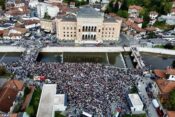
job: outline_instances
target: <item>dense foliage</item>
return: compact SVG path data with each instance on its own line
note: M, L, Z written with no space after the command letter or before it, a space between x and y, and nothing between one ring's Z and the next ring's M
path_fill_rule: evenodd
M147 23L148 25L149 19L149 12L151 11L155 11L159 13L160 14L165 14L169 13L172 7L172 0L111 0L111 1L108 6L106 11L107 13L112 12L117 14L122 17L127 18L128 16L127 11L128 13L128 9L130 5L137 5L143 7L143 9L140 13L140 17L143 17L144 21L143 23L143 27L146 27Z
M39 103L41 94L41 89L40 88L36 88L34 92L30 103L26 110L26 111L30 116L31 117L36 117L36 115Z
M5 67L4 66L0 66L0 76L2 76L6 74L7 73Z
M173 90L169 93L169 100L168 100L164 103L164 107L168 109L169 110L173 110L174 112L175 108L175 89Z
M3 9L1 10L5 10L5 0L0 0L0 7Z

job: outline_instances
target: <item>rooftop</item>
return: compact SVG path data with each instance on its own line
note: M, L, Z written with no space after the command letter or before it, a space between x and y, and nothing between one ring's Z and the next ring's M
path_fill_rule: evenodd
M41 96L39 105L37 115L37 117L52 117L55 110L59 111L63 111L65 108L65 95L63 94L56 94L56 90L57 86L56 84L44 84L43 87Z
M143 105L143 104L138 94L128 94L130 100L133 106L138 105Z
M142 7L135 5L130 5L129 8L130 9L142 10Z
M171 81L164 79L160 79L156 80L156 82L158 86L162 93L168 93L172 91L174 88L175 90L175 81Z
M175 117L175 111L167 111L167 113L168 117Z
M9 81L4 84L4 85L0 90L0 96L1 94L0 101L0 110L4 112L9 112L10 108L12 106L14 99L15 101L16 96L18 93L19 90L20 92L23 88L23 84L24 85L21 81L17 80L9 80Z
M77 17L82 18L103 18L104 16L104 14L98 11L91 7L86 7L88 6L84 7L80 8L80 9L77 14Z

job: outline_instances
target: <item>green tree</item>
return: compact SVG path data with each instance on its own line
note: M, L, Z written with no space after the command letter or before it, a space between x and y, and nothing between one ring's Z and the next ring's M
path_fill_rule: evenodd
M0 66L0 75L5 75L7 73L5 67L4 66Z
M45 12L44 19L51 19L51 18L47 12Z
M28 108L26 110L27 114L31 115L30 116L30 117L35 116L35 112L33 106L28 106Z
M170 2L166 2L164 6L164 10L166 14L170 12L172 8L172 3Z
M124 10L120 10L116 13L121 17L128 18L128 11Z
M170 92L169 97L169 103L172 110L174 110L175 108L175 90L174 90Z
M175 68L175 59L172 63L172 67Z
M5 11L5 0L0 0L0 5L3 11L4 9Z
M164 45L164 48L169 49L173 49L175 47L170 43L166 43L168 44Z

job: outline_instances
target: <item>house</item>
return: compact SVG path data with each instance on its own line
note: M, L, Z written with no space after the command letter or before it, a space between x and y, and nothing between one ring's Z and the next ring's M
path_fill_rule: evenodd
M156 77L163 79L172 80L170 81L175 81L175 69L169 68L165 69L167 70L162 70L156 69L153 71Z
M11 8L7 11L5 12L5 16L8 18L18 16L25 16L29 15L29 10L27 6L23 6L19 7L15 7Z
M35 18L29 18L27 19L23 19L21 22L24 26L26 29L30 29L33 28L41 26L40 25L40 20Z
M128 20L124 22L125 28L125 32L129 35L133 36L134 38L139 39L142 37L140 36L144 36L146 33L146 31L142 28L139 27L138 24L137 24L132 21Z
M167 113L168 117L175 117L175 111L167 111Z
M14 27L10 29L5 29L3 34L3 38L6 39L21 39L23 35L27 32L27 29L23 28Z
M41 19L40 21L41 27L41 29L45 30L43 31L54 33L56 29L54 28L56 28L55 25L56 25L54 20Z
M143 8L139 6L135 5L130 5L128 10L129 16L129 18L135 18L139 17L139 14L140 12Z
M70 8L75 8L75 2L70 2L70 6L69 4Z
M139 26L138 27L142 28L143 18L135 18L133 19L134 23L135 23Z
M155 20L158 16L158 13L155 11L151 11L149 14L149 16L151 20Z
M163 100L168 100L169 98L169 93L173 90L175 89L175 81L171 81L164 79L157 79L156 82L160 90L159 95L160 96L160 100L165 101Z
M24 86L23 82L22 82L18 80L10 80L6 82L0 90L0 111L5 113L12 112L14 108L14 107L18 101L18 97L24 94L23 93Z
M170 14L171 16L175 16L175 6L173 9L172 7Z
M138 94L128 94L128 96L129 100L128 98L130 108L133 114L138 112L142 112L143 110L143 103L140 98Z
M158 17L158 13L155 11L151 11L149 14L150 20L149 24L152 25L156 22L157 19L156 18Z

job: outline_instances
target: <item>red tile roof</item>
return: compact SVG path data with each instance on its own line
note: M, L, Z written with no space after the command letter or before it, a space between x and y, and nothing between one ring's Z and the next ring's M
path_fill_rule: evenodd
M9 112L11 106L12 106L17 94L18 94L18 91L21 91L23 89L23 85L24 85L21 81L15 80L9 80L9 82L8 80L0 90L0 111L7 112L5 113Z
M165 78L167 74L168 75L175 75L175 69L169 68L165 69L167 70L160 70L158 69L154 70L155 75L159 77L160 78Z
M141 18L134 18L134 22L138 23L142 23L143 21L143 19Z
M128 21L125 22L126 25L129 26L138 32L144 32L145 30L139 27L138 26L138 25L128 20Z
M139 11L143 9L142 7L135 5L131 5L130 4L129 9L134 9L139 10Z
M161 91L161 93L168 93L172 91L174 88L175 90L175 81L171 81L164 79L159 79L157 80L156 81L156 82L158 86Z
M175 117L175 111L167 111L167 113L168 117Z

